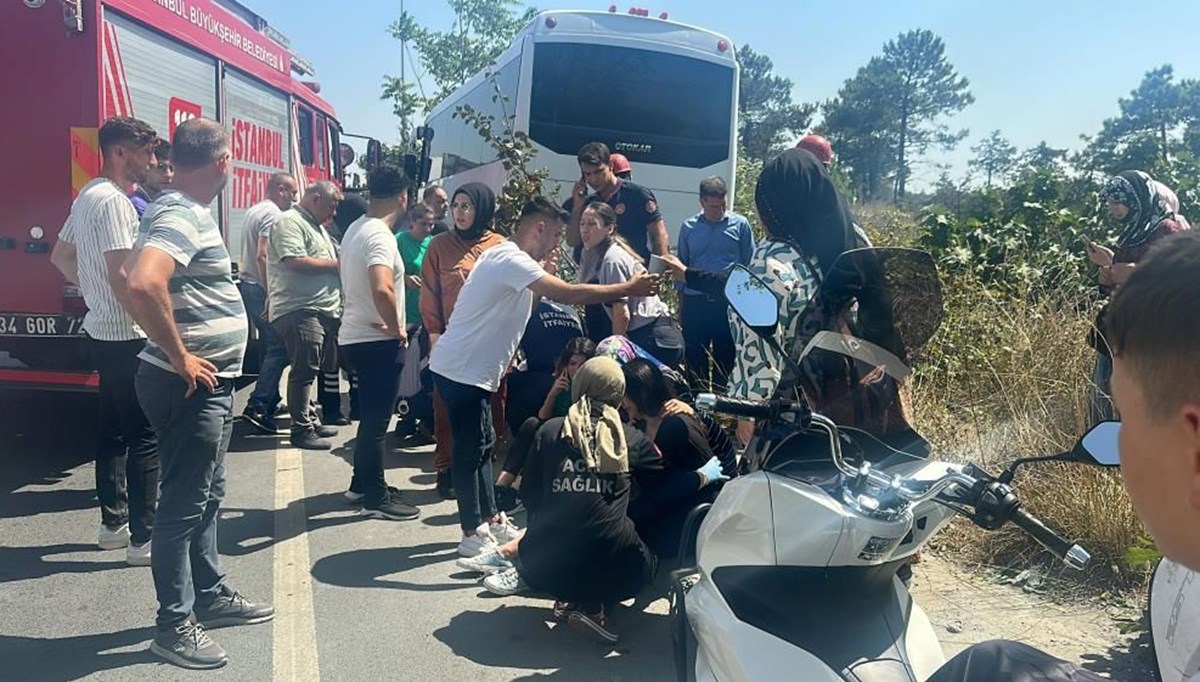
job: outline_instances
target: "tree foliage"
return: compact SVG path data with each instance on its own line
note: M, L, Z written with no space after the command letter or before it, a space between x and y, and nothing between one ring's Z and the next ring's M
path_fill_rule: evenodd
M410 13L405 12L387 29L394 38L412 44L423 71L432 79L437 90L426 98L412 92L412 85L393 76L384 76L382 99L393 101L396 114L403 120L410 120L421 111L433 108L473 75L486 68L504 51L518 31L536 15L537 10L526 6L519 0L447 0L455 16L454 26L448 30L440 31L419 25ZM401 131L402 138L408 140L409 131Z
M993 130L989 136L971 149L976 154L969 165L985 175L985 187L992 188L993 179L1004 180L1016 167L1018 162L1017 148L1006 139L999 130Z
M792 98L793 80L775 74L772 60L766 55L756 52L747 44L737 50L737 59L741 70L739 86L739 139L745 158L764 161L781 150L789 135L798 136L807 129L816 106L807 104L796 104Z
M966 136L966 130L952 131L943 119L960 111L973 102L968 80L960 76L947 58L943 41L929 30L920 29L906 32L884 45L881 55L873 58L843 85L837 96L824 105L825 120L822 128L835 143L841 160L847 164L860 199L877 198L889 178L894 201L904 197L913 162L932 147L951 149Z

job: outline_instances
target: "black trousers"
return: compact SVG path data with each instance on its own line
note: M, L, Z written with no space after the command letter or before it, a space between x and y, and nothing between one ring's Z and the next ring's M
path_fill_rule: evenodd
M735 351L726 304L722 301L710 300L706 295L685 295L682 300L681 313L682 331L686 346L685 361L690 382L694 391L709 390L709 362L711 357L712 365L711 390L717 393L724 393L728 375L734 363Z
M360 377L358 393L360 412L354 450L353 475L351 489L365 494L367 505L378 504L386 499L387 489L383 464L385 437L396 402L398 383L402 366L402 349L397 339L343 345L340 349L353 371Z
M138 401L134 381L140 361L136 355L145 347L145 340L118 341L114 342L88 339L87 346L92 364L99 374L99 441L96 452L96 491L100 502L102 522L111 529L129 523L132 543L140 545L150 540L154 522L158 494L159 466L156 436Z

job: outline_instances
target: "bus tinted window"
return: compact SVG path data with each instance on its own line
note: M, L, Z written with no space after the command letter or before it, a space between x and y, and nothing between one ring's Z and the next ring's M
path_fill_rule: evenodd
M557 153L574 155L584 143L601 140L635 161L701 168L728 159L733 120L733 69L729 66L674 54L603 45L563 43L540 43L535 47L530 108L530 137Z

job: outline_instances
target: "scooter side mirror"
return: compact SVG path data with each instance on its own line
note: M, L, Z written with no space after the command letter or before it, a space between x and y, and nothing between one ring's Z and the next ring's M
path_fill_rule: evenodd
M1076 461L1107 467L1115 467L1120 466L1120 459L1118 442L1121 426L1120 421L1106 421L1096 425L1083 436L1076 445L1071 454Z
M743 266L737 264L730 272L724 288L725 296L737 316L759 336L767 337L772 336L778 325L779 311L779 302L776 296L769 288L766 283Z

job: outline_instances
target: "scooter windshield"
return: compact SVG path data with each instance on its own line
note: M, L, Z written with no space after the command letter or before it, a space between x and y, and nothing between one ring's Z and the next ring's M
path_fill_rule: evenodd
M942 289L933 257L924 252L906 249L859 249L844 253L830 268L800 320L798 336L787 350L800 371L785 370L779 387L780 395L802 394L813 410L833 420L846 433L847 459L863 458L875 462L898 453L924 457L926 446L910 425L906 385L910 378L912 364L940 324L943 312Z

